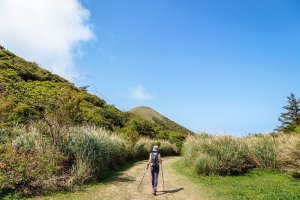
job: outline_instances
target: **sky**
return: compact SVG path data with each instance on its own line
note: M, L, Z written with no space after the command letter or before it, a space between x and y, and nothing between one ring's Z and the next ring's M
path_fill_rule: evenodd
M300 98L300 2L296 0L209 0L94 0L26 0L0 0L0 43L11 51L31 61L35 61L45 68L70 80L78 86L89 86L89 90L121 110L126 111L137 106L149 106L176 122L196 132L204 131L216 134L231 134L241 136L249 133L270 132L279 125L278 118L286 101L286 97L292 92Z

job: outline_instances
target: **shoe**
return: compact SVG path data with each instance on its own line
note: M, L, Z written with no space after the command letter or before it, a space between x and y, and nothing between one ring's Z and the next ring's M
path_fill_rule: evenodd
M152 194L155 195L156 195L156 190L154 189Z

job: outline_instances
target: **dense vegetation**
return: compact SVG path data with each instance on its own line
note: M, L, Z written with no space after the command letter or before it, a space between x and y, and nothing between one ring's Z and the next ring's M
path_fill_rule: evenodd
M133 147L127 140L120 136L95 127L73 127L65 130L59 140L54 144L52 139L48 134L37 127L28 129L20 128L1 130L0 141L0 197L7 194L12 194L14 197L38 195L60 190L72 189L85 183L102 179L103 175L120 166L129 161L143 159L147 157L153 145L155 144L160 146L161 152L164 156L177 154L176 146L167 141L159 140L152 140L148 138L140 138Z
M152 109L151 108L142 106L143 107L138 107L131 110L128 112L135 114L139 116L143 119L146 120L151 123L154 124L154 131L156 134L157 138L164 139L166 139L174 143L180 148L181 148L183 142L187 135L194 135L194 133L187 129L181 126L164 116Z
M254 168L267 169L278 171L290 172L295 177L300 177L300 135L277 134L271 135L255 135L242 138L237 138L230 136L215 136L204 134L203 135L190 137L185 141L183 149L183 159L185 164L193 169L197 174L206 175L227 175L240 174Z

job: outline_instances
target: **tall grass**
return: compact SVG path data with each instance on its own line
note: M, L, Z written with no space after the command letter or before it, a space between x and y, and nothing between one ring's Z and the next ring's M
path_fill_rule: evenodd
M184 144L183 151L183 160L185 164L193 168L198 174L207 175L227 175L238 174L255 167L258 168L278 170L289 172L298 177L300 176L300 135L286 135L282 134L272 135L257 135L240 138L229 136L215 136L204 134L197 136L190 136Z
M300 135L281 135L276 139L278 140L277 153L277 164L278 168L284 171L291 173L296 177L300 178Z
M170 142L163 140L156 140L144 137L142 137L136 142L132 149L132 154L133 158L138 159L145 159L149 157L149 153L152 151L152 147L155 145L158 145L162 156L168 156L177 155L178 153L178 151L176 145L170 143Z
M270 135L256 135L254 136L246 137L245 140L247 142L249 149L249 155L253 164L257 167L271 169L277 169L277 158L278 150L277 145L278 147L278 141L274 136Z
M125 140L122 139L116 135L110 134L106 131L102 129L91 127L81 127L77 128L70 129L69 140L65 149L67 156L74 159L74 164L72 170L72 181L81 184L92 179L98 179L102 177L104 173L110 169L114 169L128 160L130 152L129 146L127 145Z
M105 174L122 165L127 161L147 158L153 145L160 145L161 153L163 156L170 155L175 155L177 151L176 147L167 141L159 140L152 140L148 138L142 138L132 147L127 140L116 134L107 131L103 129L89 126L83 127L70 127L60 134L59 140L54 143L48 133L43 131L44 129L31 128L29 131L22 127L10 130L0 130L3 135L0 139L0 197L7 192L17 192L23 195L29 196L69 188L83 184L87 182L101 179Z
M227 175L240 173L252 167L248 153L248 146L243 140L234 138L230 136L215 136L204 135L200 136L190 136L186 141L184 145L183 151L183 155L184 161L189 166L193 167L198 174L207 175Z

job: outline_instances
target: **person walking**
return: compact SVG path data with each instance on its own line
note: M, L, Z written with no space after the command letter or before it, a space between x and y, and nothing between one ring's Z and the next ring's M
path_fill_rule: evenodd
M149 156L149 160L147 165L147 169L148 168L150 164L151 168L152 182L153 195L156 195L157 189L158 180L159 170L159 164L162 164L162 161L161 156L159 152L159 147L156 145L154 145L152 151Z

